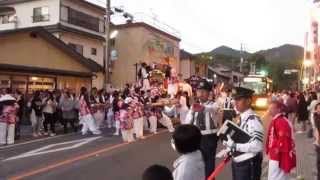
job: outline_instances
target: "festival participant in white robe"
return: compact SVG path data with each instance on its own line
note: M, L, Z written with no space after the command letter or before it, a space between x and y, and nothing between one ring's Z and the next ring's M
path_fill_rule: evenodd
M88 105L89 103L89 98L87 93L87 89L84 87L81 88L81 93L79 99L79 116L80 124L82 124L82 131L81 129L82 135L88 134L87 133L89 129L93 134L101 134L101 130L100 132L97 127L94 119L92 114L91 113L90 106Z
M147 65L146 63L142 63L141 66L141 70L140 68L142 80L142 90L144 90L145 91L150 89L150 83L148 77L149 75L147 71Z
M132 142L134 141L133 132L133 125L132 116L131 118L132 111L130 107L128 105L129 100L125 101L128 103L126 103L121 100L118 103L118 105L120 109L115 115L115 119L120 122L120 126L122 137L124 142Z
M180 116L180 123L183 124L187 124L186 119L186 117L188 113L189 109L187 105L187 98L185 94L180 91L179 93L178 91L177 97L179 100L179 104L177 106L177 110Z
M269 157L269 165L268 180L288 180L290 179L289 175L291 170L296 167L296 159L295 146L293 138L293 131L291 123L284 115L284 111L285 107L284 104L275 101L271 103L269 110L270 115L273 117L269 127L267 139L266 144L266 152Z
M136 96L135 98L134 96L132 103L131 101L130 106L133 110L132 117L133 119L134 133L138 139L144 139L143 132L144 121L143 112L143 105Z
M178 91L178 81L175 69L172 68L171 70L168 86L168 93L170 96L170 98L174 98Z
M96 105L95 103L96 112L94 113L94 117L96 121L96 124L99 129L101 128L105 118L105 114L106 108L105 110L106 101L104 96L103 95L103 90L100 90L95 97L95 99Z
M16 114L17 110L19 107L16 102L16 99L10 95L8 94L7 94L0 97L0 145L11 144L15 143L14 142L15 129L15 125L17 117Z
M193 94L191 85L189 84L184 80L183 82L179 83L179 90L183 92L187 92L189 97L192 97Z

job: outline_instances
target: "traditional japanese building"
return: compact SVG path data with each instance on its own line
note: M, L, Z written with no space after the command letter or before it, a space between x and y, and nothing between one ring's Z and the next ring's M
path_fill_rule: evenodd
M36 90L70 89L76 92L83 86L88 88L92 87L92 81L97 78L97 74L102 72L103 67L96 62L86 58L48 31L41 27L33 27L29 28L23 28L14 30L2 31L0 33L0 88L12 88L13 90L17 89L25 93L30 93Z

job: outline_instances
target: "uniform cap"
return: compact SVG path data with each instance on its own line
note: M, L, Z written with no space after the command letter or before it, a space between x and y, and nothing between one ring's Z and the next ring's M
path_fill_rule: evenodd
M0 97L0 102L9 101L16 101L16 99L10 95L8 94L4 95Z
M210 84L207 80L204 80L200 81L200 82L197 87L197 89L198 89L201 90L199 89L210 91L212 90L212 87L211 82Z
M253 90L241 87L237 87L232 90L232 95L234 99L247 98L247 99L251 98L254 93L254 91Z

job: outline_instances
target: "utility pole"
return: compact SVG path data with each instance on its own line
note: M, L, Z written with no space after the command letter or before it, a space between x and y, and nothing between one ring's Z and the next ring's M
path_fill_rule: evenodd
M243 64L244 60L243 55L243 47L241 42L240 55L240 73L244 72L243 71Z
M111 21L110 14L111 16L110 0L106 0L106 7L105 24L105 35L106 33L105 41L106 39L105 46L105 72L104 85L106 89L107 85L111 83L110 70L110 64L111 66L110 59L110 27Z

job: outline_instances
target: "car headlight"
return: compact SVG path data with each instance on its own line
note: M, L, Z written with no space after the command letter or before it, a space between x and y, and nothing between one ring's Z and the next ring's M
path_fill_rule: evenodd
M266 98L258 98L255 103L256 106L259 107L266 107L268 103L268 99Z

